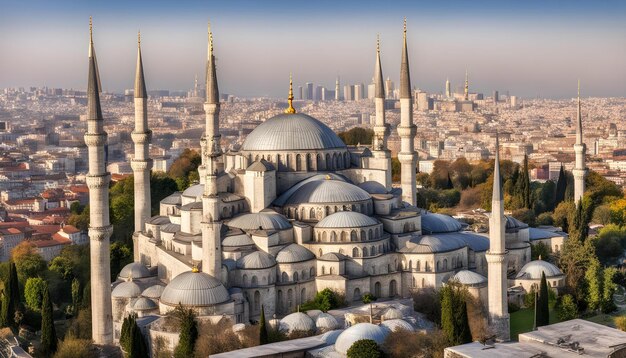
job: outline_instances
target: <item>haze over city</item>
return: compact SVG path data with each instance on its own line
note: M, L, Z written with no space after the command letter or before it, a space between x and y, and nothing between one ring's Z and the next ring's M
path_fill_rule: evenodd
M487 92L493 89L515 92L521 97L571 98L575 96L576 79L581 78L584 96L607 97L624 95L626 90L626 3L621 1L544 3L537 1L520 3L492 1L402 2L269 2L240 1L228 2L137 2L109 1L101 3L87 3L34 1L30 2L5 2L0 13L0 47L6 55L0 62L0 87L43 86L85 89L85 60L88 16L93 15L98 26L94 36L98 43L103 90L119 92L132 87L131 77L134 69L136 31L142 30L148 89L185 90L192 87L195 74L203 78L207 19L214 23L222 91L245 97L285 97L289 71L293 72L295 84L313 81L331 88L338 74L345 83L369 83L373 73L371 58L375 51L376 34L380 34L384 75L397 82L403 17L407 16L408 26L413 35L409 40L413 86L434 93L443 92L446 78L455 86L462 85L465 69L469 72L472 87Z

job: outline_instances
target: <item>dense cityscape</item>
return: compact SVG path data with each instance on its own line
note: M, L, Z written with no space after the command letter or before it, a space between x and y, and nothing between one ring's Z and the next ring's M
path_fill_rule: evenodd
M144 71L155 58L147 55L141 33L137 33L136 60L124 91L103 91L110 69L96 60L101 35L96 19L88 18L86 72L83 88L13 86L0 89L0 357L325 357L329 358L410 357L623 357L626 347L626 97L588 95L586 83L573 74L563 98L522 95L509 88L483 88L473 83L490 83L459 62L460 83L441 77L440 86L421 85L410 50L417 35L406 17L396 31L403 47L393 54L383 51L379 36L371 40L371 56L358 60L373 65L358 81L338 71L332 84L294 71L274 80L284 87L284 97L221 92L229 66L217 61L223 48L211 24L205 29L203 65L185 90L150 87L155 72ZM381 58L401 63L398 72L387 71Z

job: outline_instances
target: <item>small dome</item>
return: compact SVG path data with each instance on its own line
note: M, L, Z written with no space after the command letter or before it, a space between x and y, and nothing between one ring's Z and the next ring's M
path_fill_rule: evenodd
M277 263L292 263L306 261L315 258L315 255L310 251L304 247L300 245L294 243L289 245L284 248L277 254L276 259Z
M151 276L149 271L146 266L139 262L130 263L123 267L118 276L119 278L126 279L137 279L149 277Z
M357 185L359 187L364 190L370 194L385 194L388 192L385 186L378 182L374 181L366 181Z
M528 263L524 265L516 277L518 279L528 279L537 280L541 279L542 273L544 271L546 278L554 277L563 275L562 271L558 267L548 262L541 260L536 260Z
M233 235L225 237L222 242L222 246L225 247L235 247L255 245L254 241L246 234L236 234L238 235Z
M402 319L389 319L391 320L386 320L381 323L381 326L387 327L390 331L394 332L402 330L412 332L416 330L406 321Z
M175 233L180 232L181 228L180 224L168 223L162 226L161 227L161 232L166 233Z
M195 184L183 191L182 196L194 198L197 198L202 196L204 192L204 184Z
M203 203L200 201L195 201L181 206L180 210L183 211L202 210L203 208Z
M184 306L198 307L209 306L225 302L230 299L228 292L221 282L212 276L202 272L187 271L180 274L173 279L165 288L161 296L161 303L171 306L175 306L180 303Z
M236 263L238 269L263 269L273 267L276 263L274 257L267 253L262 251L256 251L249 254L238 259Z
M262 159L256 161L249 166L246 170L247 171L266 172L275 170L274 166L269 162L264 159Z
M379 224L377 220L373 218L358 212L348 211L341 211L327 216L318 223L315 227L318 228L355 228L371 226Z
M320 310L314 309L313 310L309 310L305 312L306 314L314 320L316 320L318 316L322 313L324 313Z
M439 235L429 235L423 236L419 242L418 246L422 246L424 249L423 253L435 253L451 251L459 249L466 245L464 241L460 239L453 236L448 236L444 234Z
M227 226L244 230L256 230L260 229L265 230L279 230L288 229L292 227L288 220L283 216L274 212L260 212L258 213L251 213L239 215L226 223Z
M506 222L505 228L508 230L517 230L521 229L528 228L528 225L517 219L511 216L505 216Z
M333 330L338 328L339 324L335 317L327 313L320 313L317 317L315 321L315 325L317 329L324 330Z
M161 296L165 287L160 285L154 285L145 289L141 294L141 296L142 296L153 299L159 299Z
M286 204L320 203L347 203L364 201L371 198L367 192L360 188L344 181L331 179L320 180L312 181L303 185L287 200Z
M459 221L455 219L450 216L441 214L433 213L427 212L429 213L422 214L421 219L422 231L426 234L441 233L456 232L462 230L462 225Z
M269 327L270 326L272 329L277 330L280 326L280 320L275 318L268 320Z
M117 285L113 290L111 295L115 298L132 298L139 297L141 293L141 289L135 282L131 281L126 281L128 282L123 282Z
M279 114L267 120L255 128L246 138L241 148L242 151L278 151L311 150L341 148L346 148L346 146L340 138L327 126L318 120L312 117L302 113L294 114Z
M143 297L141 297L136 300L132 306L132 309L136 311L141 311L152 310L158 308L158 307L155 302L150 299Z
M336 262L346 260L346 256L340 253L332 252L324 254L322 256L318 258L318 260L327 261L332 261Z
M287 333L298 332L304 332L315 331L316 328L313 319L306 314L301 312L298 312L287 315L280 321L280 330Z
M396 309L397 308L390 307L385 311L381 317L384 321L395 319L402 319L404 315L403 314L400 310Z
M462 284L470 286L474 286L481 285L487 283L487 279L483 276L475 272L467 270L461 270L455 274L450 280L455 280Z
M387 327L379 326L369 323L358 323L343 331L336 340L335 345L335 350L339 353L345 355L351 346L358 340L369 339L375 341L379 346L383 343L390 331Z

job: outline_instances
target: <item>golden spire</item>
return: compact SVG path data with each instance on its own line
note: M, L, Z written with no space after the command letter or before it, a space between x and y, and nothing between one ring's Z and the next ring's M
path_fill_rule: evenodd
M198 273L199 271L198 266L197 268L197 264L194 263L192 266L192 270L190 270L194 273Z
M290 85L289 90L288 103L289 107L285 110L285 113L290 114L295 114L296 112L295 108L293 106L293 100L294 98L293 93L293 89L292 76L290 72Z

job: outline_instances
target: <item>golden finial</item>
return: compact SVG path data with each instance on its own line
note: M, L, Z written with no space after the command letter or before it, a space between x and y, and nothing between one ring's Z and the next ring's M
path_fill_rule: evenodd
M332 179L330 175L328 173L325 177L326 180L331 180Z
M289 107L285 110L285 113L289 114L293 114L297 112L293 106L293 100L294 98L293 93L293 89L292 76L290 72L290 85L289 90L288 103Z
M210 28L210 20L208 23L208 29L209 41L209 45L211 53L213 52L213 39L212 32Z
M190 270L194 273L198 273L199 271L198 266L197 268L197 264L194 263L192 266L192 270Z

